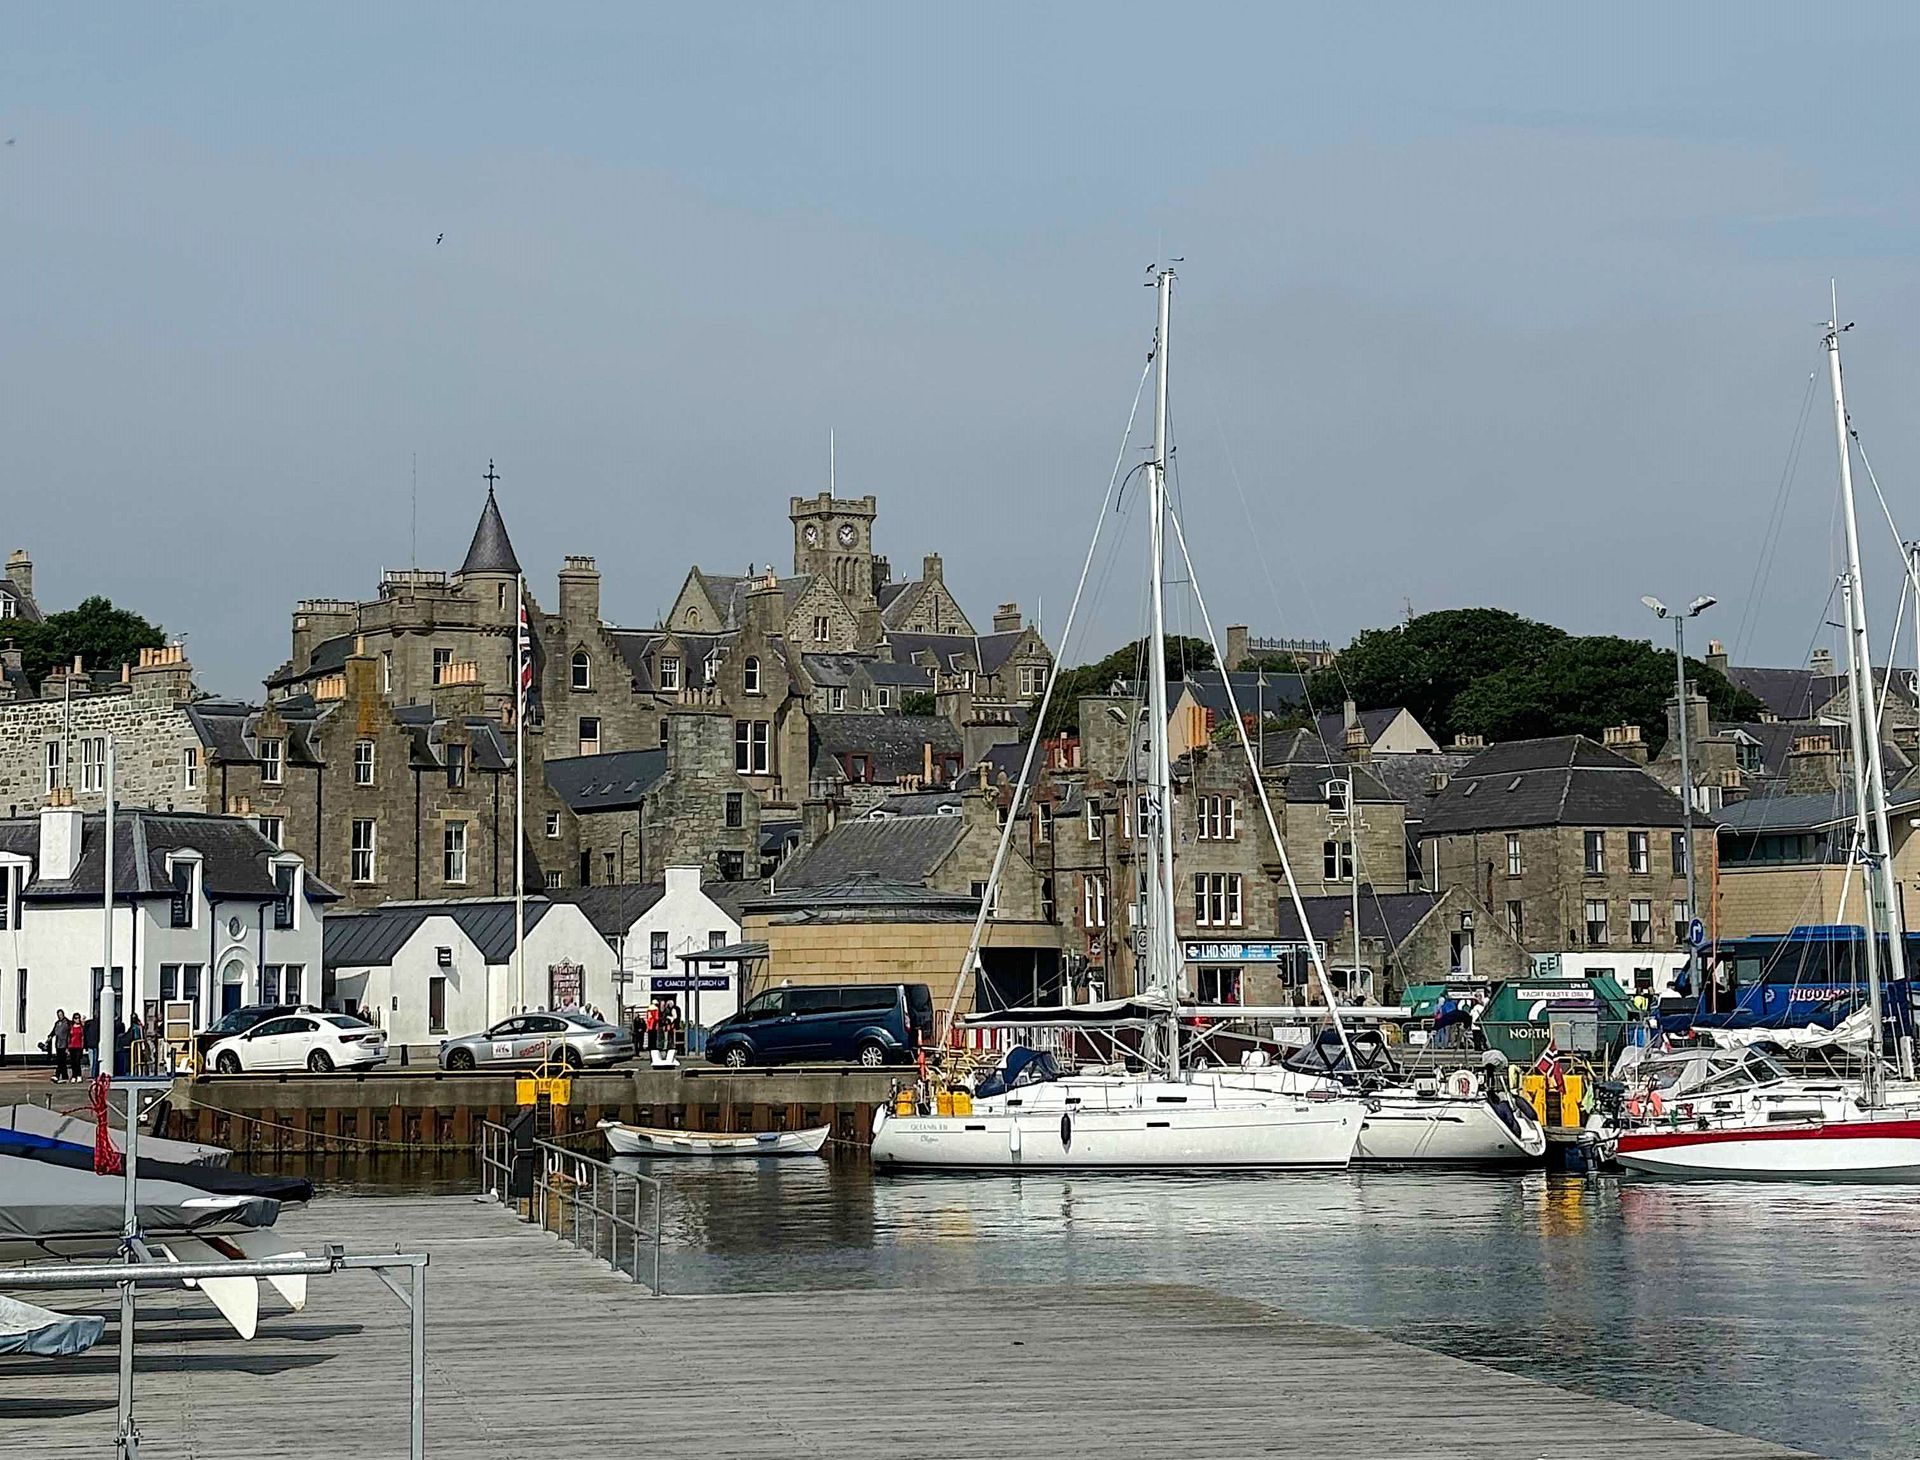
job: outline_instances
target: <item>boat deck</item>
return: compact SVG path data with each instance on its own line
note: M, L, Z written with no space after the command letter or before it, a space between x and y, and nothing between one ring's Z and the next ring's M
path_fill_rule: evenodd
M1535 1456L1775 1458L1802 1453L1608 1402L1198 1288L1150 1285L863 1291L655 1298L496 1206L445 1198L327 1198L282 1219L283 1234L342 1242L350 1251L429 1250L427 1451L480 1459L566 1455L945 1457L1042 1453L1052 1459L1279 1454L1535 1460ZM137 1395L143 1460L405 1456L408 1385L406 1310L367 1272L313 1279L305 1312L292 1314L269 1293L256 1340L239 1342L197 1296L155 1291L143 1300ZM75 1361L0 1359L0 1449L35 1458L110 1454L115 1420L113 1322L100 1348ZM61 1307L108 1311L111 1295L68 1293Z

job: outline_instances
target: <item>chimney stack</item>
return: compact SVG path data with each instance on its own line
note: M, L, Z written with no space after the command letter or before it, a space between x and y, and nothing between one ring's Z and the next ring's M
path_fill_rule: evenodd
M1228 672L1238 671L1249 656L1249 628L1245 625L1228 625L1225 630L1224 661L1221 667Z
M1648 749L1638 724L1624 724L1606 727L1603 732L1603 741L1607 748L1641 765L1645 765L1648 760Z
M40 814L38 865L36 869L37 880L65 882L73 877L81 856L83 832L83 813L73 803L71 790L57 788Z
M1023 618L1017 603L1003 603L997 607L993 620L993 633L1018 632L1023 628Z
M929 582L943 582L943 565L941 555L937 553L933 553L923 556L923 580Z
M601 582L594 556L568 555L559 576L559 612L568 623L598 624L600 620L600 600Z
M1723 642L1717 639L1709 640L1707 656L1705 662L1711 668L1724 675L1728 674L1730 661Z
M1831 678L1835 672L1833 656L1831 650L1825 647L1820 647L1813 650L1809 662L1809 667L1815 675Z

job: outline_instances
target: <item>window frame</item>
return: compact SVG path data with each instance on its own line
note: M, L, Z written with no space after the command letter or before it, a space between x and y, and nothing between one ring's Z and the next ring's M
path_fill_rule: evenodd
M443 883L452 886L468 886L470 869L468 856L469 840L468 834L469 822L463 819L451 819L443 823Z
M364 738L355 740L353 748L353 781L355 785L369 787L375 784L376 762L376 741Z
M1505 834L1507 866L1507 876L1513 879L1523 875L1524 867L1523 844L1521 834L1517 832L1509 832Z
M1627 833L1627 852L1628 872L1632 875L1647 875L1651 872L1650 831L1631 828Z
M261 780L263 785L281 785L285 783L286 758L285 750L286 744L284 737L261 737L258 742Z
M570 666L570 686L574 692L587 692L592 690L592 662L591 657L584 648L577 649L571 657Z
M1583 876L1606 876L1606 851L1604 830L1583 830Z
M353 818L350 823L349 857L350 881L357 885L367 885L377 881L377 834L378 824L376 818ZM366 834L364 846L360 845L363 828Z

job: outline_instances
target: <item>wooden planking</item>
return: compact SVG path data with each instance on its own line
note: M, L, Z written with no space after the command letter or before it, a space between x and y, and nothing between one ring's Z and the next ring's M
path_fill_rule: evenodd
M428 1452L485 1459L595 1453L730 1456L954 1457L1014 1453L1076 1457L1228 1457L1281 1454L1534 1460L1535 1456L1776 1458L1797 1452L1605 1402L1191 1286L1027 1287L651 1298L591 1259L493 1207L462 1198L338 1198L284 1215L279 1231L365 1250L430 1250ZM404 1456L408 1389L406 1313L369 1273L313 1279L307 1311L296 1316L268 1297L258 1338L242 1344L192 1295L158 1294L144 1303L138 1403L145 1460ZM90 1458L110 1449L114 1418L112 1326L105 1344L78 1362L0 1360L0 1431L9 1453Z

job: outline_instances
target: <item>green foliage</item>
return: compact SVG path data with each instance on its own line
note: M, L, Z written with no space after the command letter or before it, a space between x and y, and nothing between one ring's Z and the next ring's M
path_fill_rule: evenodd
M1298 656L1282 651L1247 655L1234 668L1236 672L1278 674L1305 674L1311 672L1305 668Z
M133 611L116 607L104 596L92 596L74 608L51 614L40 623L10 622L4 632L22 652L23 670L36 685L50 670L79 656L88 670L117 669L124 663L136 662L141 648L164 646L165 640L161 629Z
M1360 708L1406 707L1443 744L1465 726L1454 723L1451 710L1457 697L1477 681L1518 665L1535 663L1566 636L1560 629L1499 609L1473 608L1431 612L1390 628L1362 631L1340 655L1337 666L1315 672L1308 681L1314 704L1334 708L1351 696Z
M1144 637L1114 651L1097 663L1064 670L1060 674L1046 721L1041 728L1043 736L1051 737L1078 727L1078 703L1082 697L1111 693L1115 683L1142 679L1146 662L1146 642ZM1180 678L1183 673L1214 669L1216 660L1211 646L1203 639L1169 634L1164 640L1169 682Z
M904 715L931 715L937 713L937 700L934 691L909 691L900 696L899 703L900 713Z
M1564 637L1532 661L1514 664L1471 685L1453 701L1450 718L1452 730L1480 734L1493 741L1580 733L1599 739L1606 727L1630 723L1639 725L1652 754L1658 753L1666 738L1666 707L1675 690L1672 654L1642 642L1608 636ZM1760 718L1760 702L1703 663L1689 659L1688 674L1696 690L1707 698L1713 719L1750 720Z

